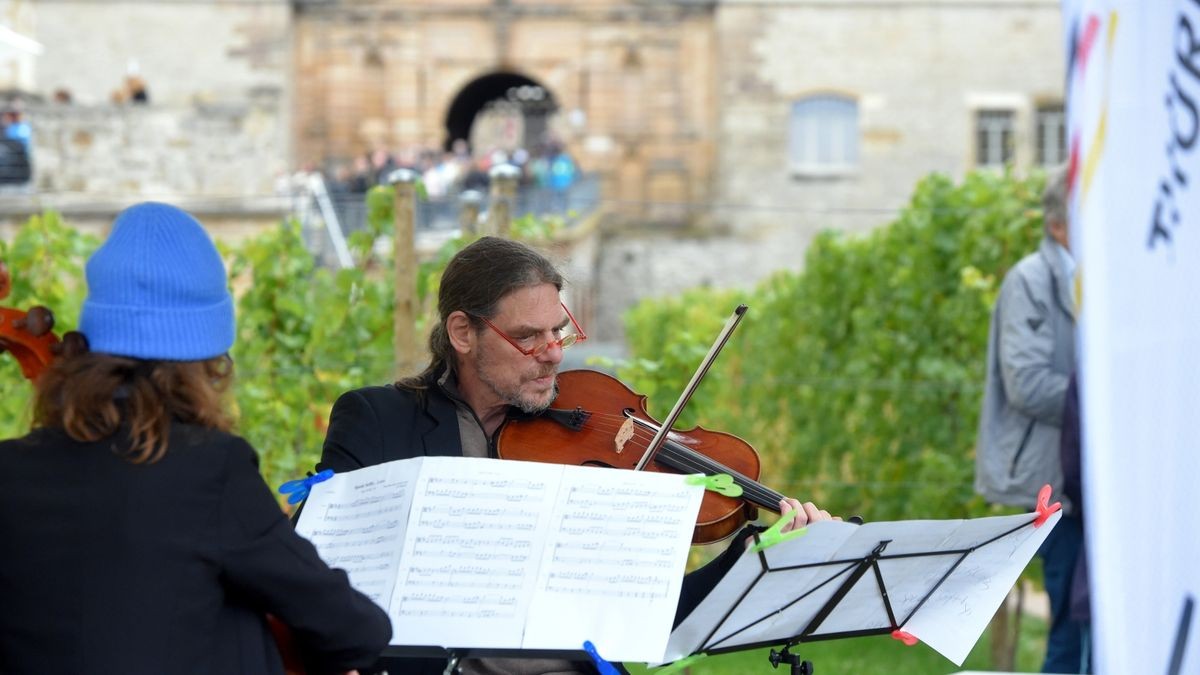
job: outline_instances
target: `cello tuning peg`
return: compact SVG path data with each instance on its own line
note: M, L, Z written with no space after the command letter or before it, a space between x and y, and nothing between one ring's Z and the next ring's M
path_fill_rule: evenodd
M61 358L70 358L85 353L89 351L89 346L86 338L82 333L75 331L70 331L62 336L62 340L51 346L51 350L54 355Z
M35 306L28 310L24 318L13 322L17 328L23 328L26 332L35 337L40 337L48 333L53 329L54 323L54 317L52 311L43 306Z

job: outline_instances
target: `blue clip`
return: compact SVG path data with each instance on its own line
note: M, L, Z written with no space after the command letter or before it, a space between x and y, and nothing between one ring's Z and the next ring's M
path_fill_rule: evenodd
M594 645L590 640L583 643L583 648L591 658L600 675L620 675L619 671L610 663L601 657L598 653Z
M278 489L279 494L290 494L287 500L289 504L296 504L306 499L312 487L316 484L325 481L334 476L335 472L331 469L326 469L302 479L288 481L282 484Z

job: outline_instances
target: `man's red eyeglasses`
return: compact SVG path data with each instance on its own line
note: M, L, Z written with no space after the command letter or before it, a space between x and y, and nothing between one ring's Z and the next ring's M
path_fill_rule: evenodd
M565 349L588 338L565 304L559 302L570 320L575 332L566 334L554 340L549 341L528 349L524 348L513 338L486 318L481 316L478 317L491 329L503 338L516 349L526 356L535 357L540 356L553 344Z

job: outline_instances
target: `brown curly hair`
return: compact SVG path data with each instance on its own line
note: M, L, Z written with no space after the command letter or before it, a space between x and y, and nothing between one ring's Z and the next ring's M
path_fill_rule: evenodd
M38 379L34 410L34 426L60 428L76 441L91 442L107 438L123 428L127 429L133 443L124 456L133 463L154 463L166 454L170 425L174 421L227 431L233 426L225 404L225 397L232 383L233 371L232 362L226 355L202 361L161 361L143 360L98 353L84 353L55 361Z

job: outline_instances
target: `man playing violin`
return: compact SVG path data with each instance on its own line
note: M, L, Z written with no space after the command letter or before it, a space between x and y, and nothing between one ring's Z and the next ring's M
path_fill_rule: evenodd
M432 455L496 457L495 435L509 415L538 413L548 408L556 397L556 377L565 349L587 338L560 298L564 278L548 259L525 244L486 236L463 249L448 263L439 288L439 320L428 339L432 359L422 373L386 386L365 387L342 394L333 407L319 468L342 472L393 460ZM463 673L540 675L596 672L588 663L525 659L469 659L460 664ZM676 621L687 615L734 563L742 547L734 546L713 562L685 577ZM798 511L788 530L831 517L814 505L787 498L779 505L782 513ZM404 660L391 664L391 672L436 674L444 671L444 660Z

